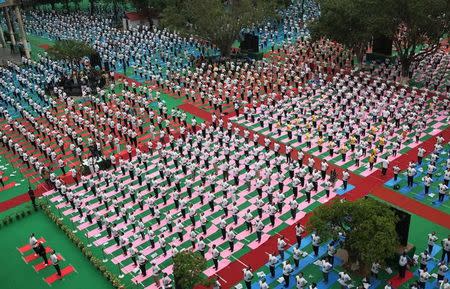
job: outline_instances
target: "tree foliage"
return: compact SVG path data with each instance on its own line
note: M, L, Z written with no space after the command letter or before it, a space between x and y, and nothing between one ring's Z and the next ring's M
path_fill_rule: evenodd
M374 3L379 5L380 16L372 19L374 35L378 34L384 36L392 38L394 46L396 49L403 68L403 75L407 77L411 63L422 60L426 56L436 51L439 47L440 41L444 34L449 33L450 9L450 2L447 0L390 0L385 3ZM418 48L425 44L426 47L419 52ZM375 2L385 2L380 0L375 1L371 0Z
M392 39L403 68L403 75L406 76L412 62L419 61L425 56L436 51L441 37L449 31L449 16L450 2L446 0L318 0L321 8L321 17L312 25L313 33L316 37L324 36L337 41L358 51L364 51L366 44L374 37L382 36ZM427 44L426 49L419 53L418 48L423 44Z
M275 8L279 5L279 1L261 0L230 0L226 1L220 0L185 0L183 1L175 1L164 10L162 14L162 24L169 28L189 34L194 34L207 40L214 44L220 49L223 56L229 56L233 42L239 38L239 34L243 27L247 27L259 23L276 16Z
M185 289L192 289L196 285L200 284L205 285L211 285L211 282L203 277L203 272L207 267L207 261L202 257L200 253L187 250L185 250L176 254L173 260L173 271L176 288Z
M66 60L72 62L80 61L84 57L89 56L95 53L95 50L85 42L74 40L59 40L61 41L56 41L55 45L49 48L47 52L50 57L59 60Z
M391 257L396 253L399 247L399 243L396 231L396 224L398 220L394 212L386 205L373 199L365 198L352 202L343 202L339 200L332 201L330 204L316 208L307 225L308 230L312 231L316 230L323 240L334 239L338 239L339 233L343 233L345 237L343 248L347 250L352 261L358 261L366 267L376 260L382 262Z
M372 36L368 28L368 18L363 15L365 0L319 0L321 11L321 15L319 19L311 25L313 39L317 39L321 37L326 37L336 41L345 45L349 48L353 49L357 56L361 60L367 47L367 43L371 40Z
M172 0L130 0L130 1L136 9L138 12L151 17L159 17L160 13L169 5L172 4Z

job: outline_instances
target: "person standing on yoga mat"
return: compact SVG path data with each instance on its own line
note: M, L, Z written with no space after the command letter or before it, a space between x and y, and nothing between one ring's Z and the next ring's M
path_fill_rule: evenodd
M444 261L445 257L447 258L447 263L450 263L450 235L448 235L448 237L442 240L442 245L443 249L442 252L441 261Z
M318 255L320 243L321 242L320 237L317 233L318 232L314 232L312 235L312 245L314 253L314 254L317 258Z
M290 282L290 276L293 271L293 269L291 265L289 260L283 262L283 266L282 268L283 272L283 276L285 283L285 287L288 288L289 288Z
M31 233L30 237L29 238L29 245L31 246L35 253L35 255L38 255L38 249L37 251L38 242L36 238L34 233Z
M55 249L54 251L53 249L50 256L50 260L52 264L55 268L57 273L57 275L61 277L62 274L60 269L58 257L57 257Z
M252 269L250 265L249 267L243 269L244 277L244 279L246 286L247 289L251 289L251 285L253 277Z
M28 192L27 192L29 196L31 201L34 208L35 209L37 209L37 207L35 199L36 199L35 194L33 189L29 186Z
M37 251L39 256L43 258L45 266L49 265L48 264L48 259L46 254L46 250L43 245L42 242L38 241L37 244L36 251Z
M146 277L146 268L147 258L141 253L143 252L138 252L137 258L137 262L141 271L142 276Z
M399 262L399 275L401 279L405 278L406 268L407 270L408 258L405 250L401 256L400 255Z

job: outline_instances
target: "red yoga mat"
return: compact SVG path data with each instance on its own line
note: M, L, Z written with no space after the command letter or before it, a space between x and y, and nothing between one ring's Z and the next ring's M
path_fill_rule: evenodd
M48 260L48 265L46 266L43 260L42 262L41 262L37 264L33 265L34 270L37 272L38 272L46 268L51 267L52 263L51 260ZM57 255L58 260L61 261L63 259L61 255Z
M58 276L56 272L43 280L46 282L50 285L55 282L55 281L60 280L64 277L75 271L74 267L70 265L62 269L61 270L61 276Z
M40 258L40 256L34 253L31 254L23 257L23 258L26 263L29 263L39 258ZM46 253L49 253L53 250L49 247L45 247Z
M398 288L403 284L407 282L413 277L413 273L409 271L406 271L405 276L405 278L400 278L398 274L393 277L388 281L390 281L393 288Z
M23 254L24 253L32 249L31 245L28 244L18 248L19 252ZM44 243L47 241L43 238L41 238L37 240L40 241L38 242Z

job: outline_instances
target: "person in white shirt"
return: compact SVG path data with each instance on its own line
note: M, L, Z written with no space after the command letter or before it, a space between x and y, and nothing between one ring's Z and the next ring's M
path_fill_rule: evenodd
M275 276L275 267L278 261L277 256L276 258L275 253L271 253L273 254L269 254L269 262L268 260L269 270L272 278L276 277Z
M351 278L347 273L343 272L339 272L339 277L338 281L341 286L342 289L344 289L348 288L348 286L352 279Z
M234 252L234 243L236 240L236 234L231 226L227 234L227 236L229 244L230 251L233 252Z
M350 175L348 171L349 170L345 170L343 173L342 179L343 183L343 189L346 190L347 190L348 183L349 177L350 179Z
M164 273L162 281L163 285L163 289L171 289L172 287L172 281L170 277L169 277L167 273Z
M294 262L295 269L296 268L298 268L300 259L301 259L303 252L299 249L296 247L294 247L293 250L293 257L292 255Z
M443 249L441 259L441 261L445 261L444 260L446 256L447 261L446 259L447 264L450 263L450 235L448 235L448 237L442 240L442 245Z
M420 254L420 269L423 269L427 267L427 264L430 259L431 259L431 257L427 250L426 250Z
M407 183L408 187L413 187L414 180L414 176L415 176L417 172L415 168L413 166L409 166L406 173L407 173Z
M450 283L448 279L449 278L444 278L444 279L440 284L439 289L450 289Z
M159 289L160 285L160 276L162 271L158 265L154 262L151 263L152 267L152 277L154 282L157 286Z
M381 159L382 171L382 175L386 175L387 171L389 167L389 163L390 163L388 159Z
M130 255L132 260L135 267L138 265L136 257L137 257L138 251L134 248L132 243L131 242L128 245L128 247L127 251L129 255Z
M259 282L260 289L269 289L269 287L267 283L265 278L263 276Z
M304 233L305 229L300 223L297 223L295 227L296 237L297 244L297 248L300 249L302 240L302 234Z
M408 262L408 258L405 250L400 257L399 260L399 275L401 279L405 278L406 270Z
M220 256L220 252L217 248L215 244L213 244L212 249L212 257L214 265L216 272L218 269L218 260Z
M317 258L319 252L319 248L321 240L319 235L315 232L312 235L312 245L314 253L314 254Z
M436 232L433 232L428 234L428 253L431 254L432 254L433 248L435 244L435 243L438 239L437 235L436 237Z
M39 255L38 254L37 248L38 246L38 242L36 238L34 233L31 233L30 237L29 238L29 245L31 246L35 253L35 256Z
M438 197L438 201L442 203L443 202L444 202L445 197L447 194L448 186L443 183L440 183L438 186L439 192Z
M278 238L277 244L277 248L282 261L284 261L284 256L285 248L287 244L285 240L284 241L284 236L280 236L282 237Z
M293 269L291 265L289 260L288 260L283 263L283 276L285 283L285 287L288 288L289 288L290 282L290 276L293 271Z
M419 149L418 147L418 152L417 154L418 160L417 160L419 165L423 164L422 163L423 158L426 151L424 148L420 147Z
M138 252L137 258L137 262L141 271L142 276L146 277L146 268L147 258L141 253L143 252Z
M296 289L304 289L306 286L308 282L307 281L304 277L302 272L300 272L296 277Z
M438 274L437 272L438 278L437 277L438 283L440 283L444 280L445 276L445 275L449 269L445 262L441 261L438 264Z
M54 266L57 272L57 274L60 278L62 275L62 273L59 264L59 260L58 258L55 250L52 250L50 257L51 264Z
M433 181L433 179L427 175L422 178L422 179L424 186L424 191L425 195L428 195L429 194L429 190L431 185Z
M333 265L334 265L334 257L336 253L335 242L333 239L327 246L327 253L329 262Z
M243 271L244 276L244 280L247 289L251 289L251 285L253 277L252 269L250 265L248 268L244 268Z
M426 267L423 269L419 269L419 279L418 283L419 289L425 289L425 287L426 283L431 276L428 271Z
M401 167L395 166L393 167L394 179L395 183L398 179L398 175L401 169L399 168Z
M380 271L381 266L379 262L377 261L375 262L373 262L371 268L371 276L375 278L376 279L378 279L379 269Z
M328 283L329 278L329 274L331 271L333 267L334 266L325 259L323 259L320 266L321 266L322 271L325 283Z

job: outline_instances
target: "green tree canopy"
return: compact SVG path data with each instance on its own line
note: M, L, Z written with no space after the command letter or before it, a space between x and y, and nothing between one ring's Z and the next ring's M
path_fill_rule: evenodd
M365 0L319 0L321 11L321 15L319 19L311 25L313 39L317 39L321 37L326 37L343 44L352 49L361 61L367 47L367 43L371 40L372 36L368 28L368 18L363 16L364 10Z
M412 62L419 61L429 54L435 52L438 47L440 39L449 31L449 16L450 2L446 0L318 0L321 8L321 17L311 26L315 37L324 36L337 41L353 49L361 56L365 49L367 44L372 38L381 36L392 39L402 65L403 75L407 76ZM425 49L420 52L417 50L425 43Z
M162 24L168 28L190 34L196 35L209 41L220 49L223 56L229 56L233 42L239 38L239 34L242 29L275 17L276 15L275 9L280 3L279 1L261 0L230 0L226 1L220 0L184 0L182 1L175 1L164 10L162 14Z
M380 15L371 19L372 29L374 36L380 35L394 39L392 40L402 66L402 72L404 76L408 76L409 68L413 62L421 61L424 57L435 52L439 48L441 39L445 34L449 32L450 10L450 1L446 0L391 0L387 1L377 0L372 0L371 8L377 7Z
M173 0L130 0L130 1L136 9L138 12L151 17L159 17L160 13L169 5L171 5Z
M85 42L74 40L59 40L61 41L56 41L55 45L49 48L47 52L50 57L54 59L61 60L66 60L72 62L80 61L84 57L89 56L95 53L95 50Z
M204 277L203 272L207 267L207 261L202 257L200 253L187 250L183 250L176 254L173 260L173 271L176 288L183 289L192 289L196 285L202 284L208 286L212 284L209 280Z
M339 239L339 233L343 233L345 237L343 248L347 250L351 261L358 261L366 268L376 261L383 262L396 254L399 247L399 243L396 231L396 224L398 220L393 210L386 205L370 198L365 198L352 202L348 202L339 200L335 200L326 205L316 208L307 225L307 228L310 232L316 230L322 240L335 239Z

